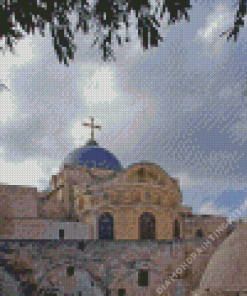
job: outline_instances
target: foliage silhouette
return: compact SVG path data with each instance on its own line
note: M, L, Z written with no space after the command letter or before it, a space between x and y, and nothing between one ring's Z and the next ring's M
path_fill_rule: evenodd
M0 0L0 39L5 38L5 45L13 52L14 44L23 37L23 33L15 27L19 23L23 31L29 34L35 34L35 27L39 28L40 35L44 36L45 26L49 23L55 51L61 64L62 60L68 66L68 59L74 59L76 47L73 42L74 36L68 16L72 11L76 11L78 19L76 27L76 31L81 30L86 34L90 32L89 22L92 21L97 27L97 35L92 46L99 43L99 47L103 52L103 57L104 61L115 59L113 51L111 46L114 38L120 46L123 41L121 36L119 36L118 31L122 26L126 26L127 36L124 41L129 43L128 30L130 26L129 19L131 11L134 11L138 22L137 30L144 49L151 47L157 47L162 38L159 33L160 24L157 18L163 19L164 14L167 10L170 14L168 25L181 20L184 16L187 21L189 21L188 10L192 7L189 0L159 0L153 13L148 0L97 0L91 5L85 0ZM235 15L234 27L223 33L219 36L228 35L227 40L234 36L236 42L240 27L244 26L244 15L246 15L246 10L247 0L239 0L239 7ZM102 34L102 29L108 32Z

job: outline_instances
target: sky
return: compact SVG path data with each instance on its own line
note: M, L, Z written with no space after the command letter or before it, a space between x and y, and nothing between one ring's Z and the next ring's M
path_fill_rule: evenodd
M94 36L94 29L88 36L78 31L74 41L77 47L75 58L68 67L60 64L54 51L51 37L48 26L45 38L38 34L27 35L16 45L14 55L6 50L0 54L0 85L4 84L8 88L0 87L0 183L12 185L34 186L43 191L48 186L51 176L58 173L66 155L75 148L85 144L90 136L90 129L82 126L83 122L89 122L89 117L94 116L96 124L102 127L101 131L95 131L95 137L100 145L114 153L124 167L143 160L158 164L172 177L179 179L185 205L191 206L195 213L229 216L242 205L247 205L247 164L246 143L247 139L246 76L246 55L247 27L241 27L237 43L232 40L227 42L226 37L219 37L220 33L233 25L237 1L192 1L192 8L189 12L190 22L183 20L168 27L168 12L161 23L160 33L164 40L158 47L143 51L135 26L135 19L132 14L131 42L118 46L114 44L116 62L103 62L102 53L97 46L91 47ZM70 16L71 26L75 26L76 17L74 13ZM247 216L245 209L239 217ZM126 34L124 28L120 34Z

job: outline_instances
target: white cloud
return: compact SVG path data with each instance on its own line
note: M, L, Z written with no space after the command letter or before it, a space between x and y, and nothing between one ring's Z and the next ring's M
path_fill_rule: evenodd
M82 100L85 99L86 104L85 112L83 112L84 121L80 117L71 123L71 127L69 130L69 137L72 137L76 147L90 138L90 129L80 126L82 122L88 122L90 116L94 116L96 125L102 126L102 131L95 133L96 139L102 137L100 143L105 147L114 142L118 144L118 148L123 144L127 150L131 150L139 140L144 132L150 128L150 123L159 111L158 104L147 96L141 94L133 89L124 90L120 84L121 79L118 75L123 75L123 71L117 72L113 66L106 65L103 67L93 63L86 63L80 67L80 77L77 82L78 89L81 94ZM136 131L143 131L141 132L134 132Z
M0 93L0 107L1 105L0 112L0 120L1 124L4 124L11 119L13 119L13 117L16 112L17 107L14 102L15 98L13 96L9 91L5 90L1 92Z
M233 20L234 22L234 12L230 12L227 6L226 6L221 3L219 5L215 7L215 11L207 17L207 22L204 28L201 28L198 32L198 37L205 41L206 42L213 42L219 35L222 31L224 29L229 28L232 23Z
M25 35L25 37L21 39L15 44L14 48L14 52L12 53L8 50L4 44L4 39L1 40L0 45L6 49L2 52L0 52L0 64L1 66L0 79L9 89L13 88L11 84L14 75L14 71L18 68L22 67L28 63L32 63L36 60L38 60L40 55L39 47L37 43L39 37L34 35L34 36Z
M198 182L194 179L190 178L186 172L181 172L183 173L179 173L173 177L179 180L179 182L181 189L186 188L188 188L198 184Z
M61 161L54 161L49 158L45 157L41 159L36 159L26 160L22 162L17 163L9 162L4 159L5 149L1 147L0 150L0 167L1 165L0 178L1 182L9 185L13 185L28 186L36 187L40 190L44 190L48 185L51 179L52 175L57 175L60 170Z
M29 186L39 187L39 180L43 179L47 179L47 175L43 173L43 171L37 160L25 160L24 162L16 163L18 164L11 162L7 162L3 159L0 159L0 164L1 168L0 173L0 177L1 183L5 183L10 185L14 185Z
M109 67L103 67L97 71L90 80L89 79L87 84L83 89L84 94L86 98L87 105L103 103L110 103L114 101L117 97L118 95L116 89L115 82L116 84L115 78L115 74L111 68ZM80 82L79 85L80 87Z
M18 106L18 94L15 94L14 82L15 72L17 69L22 67L28 64L33 63L39 59L40 55L39 44L38 46L37 41L38 41L37 36L31 36L25 35L24 39L23 37L15 46L13 54L8 50L4 44L4 39L1 40L0 45L5 48L4 52L0 52L0 63L1 67L0 76L0 82L5 85L8 89L6 89L0 93L0 124L7 124L10 120L24 118L28 116L20 112L15 112L19 109Z
M199 40L205 43L205 49L204 54L209 57L221 54L223 49L222 43L226 43L226 38L220 37L221 33L228 30L232 25L234 21L234 17L235 11L230 11L227 6L221 3L215 7L215 11L207 17L207 21L205 27L198 30L197 35L195 41Z
M237 190L243 190L246 188L247 184L246 182L239 182L239 180L235 179L229 179L201 178L203 177L195 178L191 178L189 174L186 172L182 172L172 176L173 178L177 178L180 182L181 189L187 189L192 187L197 188L199 187L201 191L210 194L211 197L216 197L223 191L228 189Z
M90 119L88 118L84 118L84 120L79 119L79 120L73 123L71 129L70 128L71 135L74 141L75 146L77 147L81 145L86 143L91 136L91 128L83 126L84 123L91 123ZM101 126L101 122L97 119L95 119L94 124L94 125L98 125ZM94 132L95 136L95 139L97 136L97 131L100 129L95 129L96 131Z
M0 147L0 154L4 155L3 154L5 153L5 151L4 147Z
M226 214L227 210L223 208L221 209L217 209L215 205L213 205L213 202L209 202L205 204L199 209L199 213L201 214L214 215L221 215Z

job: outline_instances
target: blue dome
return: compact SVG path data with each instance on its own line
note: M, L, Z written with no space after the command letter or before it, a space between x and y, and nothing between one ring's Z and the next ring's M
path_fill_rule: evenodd
M66 157L64 162L64 166L83 166L89 168L98 168L110 170L114 170L118 171L122 169L120 162L117 159L112 153L107 150L98 146L100 145L95 141L88 141L86 145L82 147L76 149Z

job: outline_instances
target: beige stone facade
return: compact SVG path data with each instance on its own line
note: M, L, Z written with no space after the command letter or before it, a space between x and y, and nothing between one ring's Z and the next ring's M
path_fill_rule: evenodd
M217 227L226 222L226 218L220 217L193 215L191 209L182 205L182 193L179 187L178 181L173 179L157 165L148 163L131 164L127 169L117 172L98 169L92 169L77 167L62 168L61 172L51 180L52 190L45 196L35 188L28 188L17 186L0 185L1 207L2 238L8 238L8 231L11 237L16 231L12 229L19 229L17 233L24 233L20 230L22 224L26 230L32 224L33 230L26 233L28 239L28 233L35 233L35 229L43 229L45 220L50 221L78 223L90 229L90 239L99 239L99 233L100 217L106 213L112 217L113 239L142 239L142 219L143 215L149 216L153 219L151 232L153 233L150 238L159 240L179 238L190 239L198 236L205 237L214 232ZM78 239L89 238L82 233ZM222 232L219 236L224 236L226 232Z
M81 259L87 268L83 270L76 266L73 277L68 279L66 269L68 265L78 266L75 263L64 261L62 265L60 261L63 256L62 249L60 260L53 258L57 267L50 266L49 272L43 271L44 275L35 285L40 286L52 285L59 286L64 293L68 293L73 287L82 285L79 279L85 276L85 280L90 287L92 279L97 283L94 288L90 288L92 295L106 295L103 293L105 282L101 279L105 277L108 260L112 265L114 277L106 286L112 291L112 295L156 295L188 295L200 280L212 255L220 242L227 236L227 229L221 226L227 224L227 218L207 215L195 215L190 207L184 206L178 180L174 180L162 169L158 165L149 163L136 163L118 172L111 170L92 168L63 166L58 176L53 176L50 184L53 188L47 193L38 192L36 188L27 188L20 186L0 185L0 201L1 205L0 222L0 239L5 240L14 239L29 240L62 239L66 240L97 241L102 238L107 238L110 233L114 251L112 255L99 258L92 251L95 247L88 248L82 259L76 250L71 253ZM201 244L200 240L206 239L211 235L215 236L215 242L208 245L204 253L199 256L190 266L179 275L175 284L161 294L157 294L157 288L169 278ZM140 270L148 270L148 287L138 285ZM126 242L126 252L117 254L119 248L118 242ZM40 276L37 269L43 269L35 263L28 269L35 270L36 277ZM19 259L8 263L14 267ZM128 267L131 262L135 262L135 268ZM5 260L13 260L11 256L6 256ZM139 246L138 242L144 242L143 246ZM137 244L132 246L131 241ZM118 263L117 267L113 264Z

